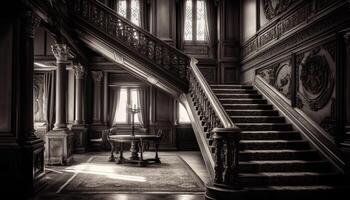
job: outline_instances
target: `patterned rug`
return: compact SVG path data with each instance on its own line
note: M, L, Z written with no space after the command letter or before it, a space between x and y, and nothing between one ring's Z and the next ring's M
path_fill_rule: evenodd
M164 155L160 157L162 164L151 164L146 167L141 167L131 164L120 164L118 165L113 162L108 162L106 156L93 156L85 163L68 168L64 171L75 173L56 193L123 193L121 192L132 193L149 192L156 193L158 192L163 193L178 193L203 193L205 190L204 184L189 166L179 157L175 155Z

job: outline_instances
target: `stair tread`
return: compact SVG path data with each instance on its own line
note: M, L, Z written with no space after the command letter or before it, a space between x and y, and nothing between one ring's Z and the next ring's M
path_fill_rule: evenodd
M245 112L249 111L252 112L262 112L260 111L265 112L269 112L273 111L277 112L277 111L272 109L268 110L260 109L224 109L228 112L230 111L234 111L238 112L238 111L242 112L240 111Z
M243 125L247 126L245 125L284 125L282 126L287 125L291 125L287 123L259 123L261 122L257 123L247 123L241 122L243 123L236 123L237 126Z
M232 118L284 118L281 116L265 116L257 115L259 116L254 116L248 115L250 116L229 116Z
M280 150L244 150L239 152L242 153L287 153L302 152L300 153L306 152L304 153L313 152L317 152L317 151L312 149L306 150L295 150L287 149L284 149Z
M337 186L323 185L313 185L295 186L285 186L269 185L271 186L263 187L250 187L249 190L285 190L295 191L304 190L304 191L309 190L327 190L334 189L339 187L341 186Z
M246 177L264 177L281 176L285 177L302 176L332 176L339 175L338 173L334 172L310 172L307 171L303 172L268 172L250 173L240 173L239 176L243 178Z
M235 84L212 84L209 86L251 86L249 85L241 85L237 84L239 85Z
M302 163L329 163L325 160L252 160L250 161L241 161L238 163L243 164L247 164L245 165L252 164L285 164Z
M300 142L309 142L305 140L240 140L241 143L277 143L277 142L281 143L285 143Z
M254 133L258 134L271 133L300 133L297 131L292 130L284 131L271 130L263 131L252 131L254 130L250 131L250 130L248 131L242 130L241 133Z

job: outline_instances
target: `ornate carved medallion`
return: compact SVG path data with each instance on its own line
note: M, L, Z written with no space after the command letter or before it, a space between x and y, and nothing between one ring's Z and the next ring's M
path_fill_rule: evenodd
M264 11L266 18L270 20L274 17L278 15L287 10L290 5L296 1L297 0L265 0L263 1L264 5Z
M307 102L311 110L316 111L324 107L328 102L332 94L334 85L334 81L332 73L329 65L327 60L325 56L319 53L321 48L317 48L310 53L305 59L301 65L300 76L300 80L302 84L302 91L303 89L302 99Z

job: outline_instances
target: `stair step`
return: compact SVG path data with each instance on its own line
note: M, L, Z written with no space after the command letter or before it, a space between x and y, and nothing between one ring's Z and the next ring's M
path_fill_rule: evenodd
M225 93L218 93L215 95L219 98L234 98L232 99L236 98L240 99L241 98L247 98L256 99L260 99L263 97L259 94L241 94Z
M288 172L290 173L284 172L278 173L268 172L263 173L240 173L240 183L246 187L257 186L279 185L280 186L286 185L291 186L298 186L315 185L332 184L336 183L337 177L338 179L338 174L334 173L326 173L304 172Z
M255 130L263 131L267 131L271 130L278 131L286 131L293 130L291 124L283 123L236 123L236 124L241 130L246 131L257 131Z
M301 140L241 140L240 143L240 149L243 150L278 150L276 149L285 150L287 149L292 150L303 150L310 149L309 143L307 141Z
M226 112L231 116L277 116L279 115L278 111L274 110L238 110L226 109Z
M253 89L238 89L222 88L213 88L211 89L215 92L213 93L223 93L240 94L257 94L257 91Z
M233 122L236 123L283 123L285 122L285 118L284 117L276 116L230 116Z
M210 85L212 89L213 88L221 88L236 89L253 89L253 86L247 85L229 85L222 84L218 85Z
M239 170L240 170L240 173L250 173L271 172L326 172L331 170L330 166L328 162L323 160L308 161L302 160L260 160L256 161L241 161Z
M265 99L240 99L224 98L219 98L220 102L223 104L267 104L267 100Z
M266 110L272 110L273 108L273 106L268 104L222 104L222 106L226 109L235 109L244 110L248 109L249 110L253 109Z
M296 131L242 131L241 134L241 139L244 140L297 140L301 139L300 133Z
M240 151L239 157L240 161L262 160L269 160L273 159L278 160L316 160L320 158L320 157L317 151L313 150L247 150L245 151Z

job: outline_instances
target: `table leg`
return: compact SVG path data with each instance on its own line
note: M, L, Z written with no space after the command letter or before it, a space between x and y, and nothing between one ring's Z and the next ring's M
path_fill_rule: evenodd
M138 151L139 151L138 146L138 141L132 141L131 144L130 149L131 155L130 159L133 160L139 160Z
M124 159L123 154L123 145L124 147L123 142L120 142L120 150L119 159L115 162L118 164L119 164L123 163Z
M155 162L157 163L161 163L161 162L158 156L158 151L160 142L161 141L157 140L155 142Z
M111 150L109 159L108 160L108 161L113 162L115 161L114 153L115 149L115 142L114 141L110 141Z

